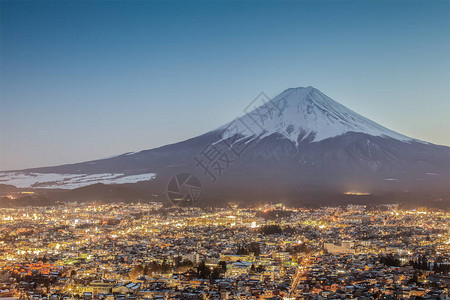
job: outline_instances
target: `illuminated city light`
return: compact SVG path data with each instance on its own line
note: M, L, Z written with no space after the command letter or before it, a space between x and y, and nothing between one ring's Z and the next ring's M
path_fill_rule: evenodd
M371 195L371 193L367 192L360 192L351 191L343 193L346 195L354 195L358 196Z

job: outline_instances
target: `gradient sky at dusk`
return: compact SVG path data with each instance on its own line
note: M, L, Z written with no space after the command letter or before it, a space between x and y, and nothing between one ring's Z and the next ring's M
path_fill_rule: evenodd
M406 135L439 144L450 145L450 1L369 1L211 2L79 1L1 1L1 44L0 169L5 170L79 162L132 151L147 149L186 139L214 129L240 115L249 102L262 91L273 97L288 87L313 86L349 108L389 128Z

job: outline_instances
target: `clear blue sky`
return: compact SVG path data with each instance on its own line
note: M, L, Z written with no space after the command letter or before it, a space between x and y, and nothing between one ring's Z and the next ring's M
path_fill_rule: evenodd
M439 144L450 145L450 1L366 1L214 2L79 1L1 1L1 78L0 169L15 169L84 161L137 150L148 149L192 137L218 127L242 113L242 109L262 90L272 97L287 88L312 85L339 102L367 117L403 134Z

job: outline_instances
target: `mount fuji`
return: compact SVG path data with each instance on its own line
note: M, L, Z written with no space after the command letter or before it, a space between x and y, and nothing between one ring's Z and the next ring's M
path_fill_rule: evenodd
M50 198L66 200L97 200L108 201L116 189L121 188L119 200L134 201L138 199L165 200L167 184L174 175L181 173L190 173L199 179L203 188L203 193L198 205L221 205L230 201L243 202L283 202L295 205L400 202L421 204L440 203L447 206L450 196L450 148L407 137L366 118L340 104L313 87L287 89L271 100L263 94L245 110L246 114L212 131L185 141L149 150L127 153L110 158L59 166L0 172L0 184L4 187L39 191L44 193Z

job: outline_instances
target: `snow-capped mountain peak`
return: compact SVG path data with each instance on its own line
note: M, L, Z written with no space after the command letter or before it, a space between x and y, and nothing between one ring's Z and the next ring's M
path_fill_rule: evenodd
M337 102L332 99L313 87L307 87L291 88L284 91L273 99L249 112L249 113L218 129L225 130L224 138L230 135L229 128L233 128L233 132L238 132L246 137L260 138L260 139L275 133L280 133L297 144L304 142L315 142L341 135L347 132L358 132L368 134L374 136L383 136L392 138L406 142L412 141L413 139L393 131L360 115Z

